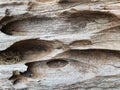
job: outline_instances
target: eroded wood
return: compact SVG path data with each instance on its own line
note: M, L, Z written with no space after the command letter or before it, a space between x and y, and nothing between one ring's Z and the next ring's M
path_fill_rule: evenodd
M9 1L9 0L5 1L0 0L0 31L1 29L0 36L0 53L1 75L2 75L4 71L7 76L1 76L0 80L1 81L0 86L2 88L12 88L10 89L26 88L32 90L52 90L57 89L64 90L68 89L87 90L95 89L96 90L100 89L101 90L106 89L110 90L110 89L114 90L119 89L120 69L120 36L120 14L119 7L120 3L119 0L45 0L36 0L26 1L22 0L18 1L14 0ZM12 70L8 71L7 69L2 71L2 68L6 67L5 64L15 64L20 63L27 65L27 69L21 65L22 69L18 66L19 70Z

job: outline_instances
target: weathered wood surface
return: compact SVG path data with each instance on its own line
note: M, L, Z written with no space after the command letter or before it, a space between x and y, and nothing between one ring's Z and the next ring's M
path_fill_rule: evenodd
M120 0L60 0L62 1L54 0L18 0L0 0L0 53L0 62L1 66L0 74L1 76L0 81L0 85L1 89L9 88L14 89L22 88L26 88L29 90L91 90L120 90L120 28ZM28 67L26 71L26 66ZM14 70L19 70L15 72ZM13 70L14 72L12 77Z

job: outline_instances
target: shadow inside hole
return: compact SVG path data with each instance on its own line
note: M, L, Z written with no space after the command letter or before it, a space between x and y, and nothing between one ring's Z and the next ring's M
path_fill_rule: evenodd
M32 75L32 72L28 71L30 72L24 71L26 72L20 72L20 75L22 75L26 77L32 77L33 73Z
M77 3L75 2L80 3L87 3L91 1L92 0L60 0L57 2L61 4L66 3Z
M53 68L58 68L66 66L69 62L65 60L59 59L55 60L51 60L46 63L48 67Z

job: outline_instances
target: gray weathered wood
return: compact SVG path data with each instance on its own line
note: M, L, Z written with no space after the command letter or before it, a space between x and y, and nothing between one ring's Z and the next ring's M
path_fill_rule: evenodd
M94 90L120 90L120 28L120 1L118 0L57 0L0 0L0 69L0 89L17 89L40 90Z

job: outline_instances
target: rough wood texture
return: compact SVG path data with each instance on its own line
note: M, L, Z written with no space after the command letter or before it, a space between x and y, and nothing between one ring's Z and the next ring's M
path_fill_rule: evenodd
M0 62L0 89L8 89L15 90L13 89L42 90L120 90L120 28L120 0L30 0L0 0Z

